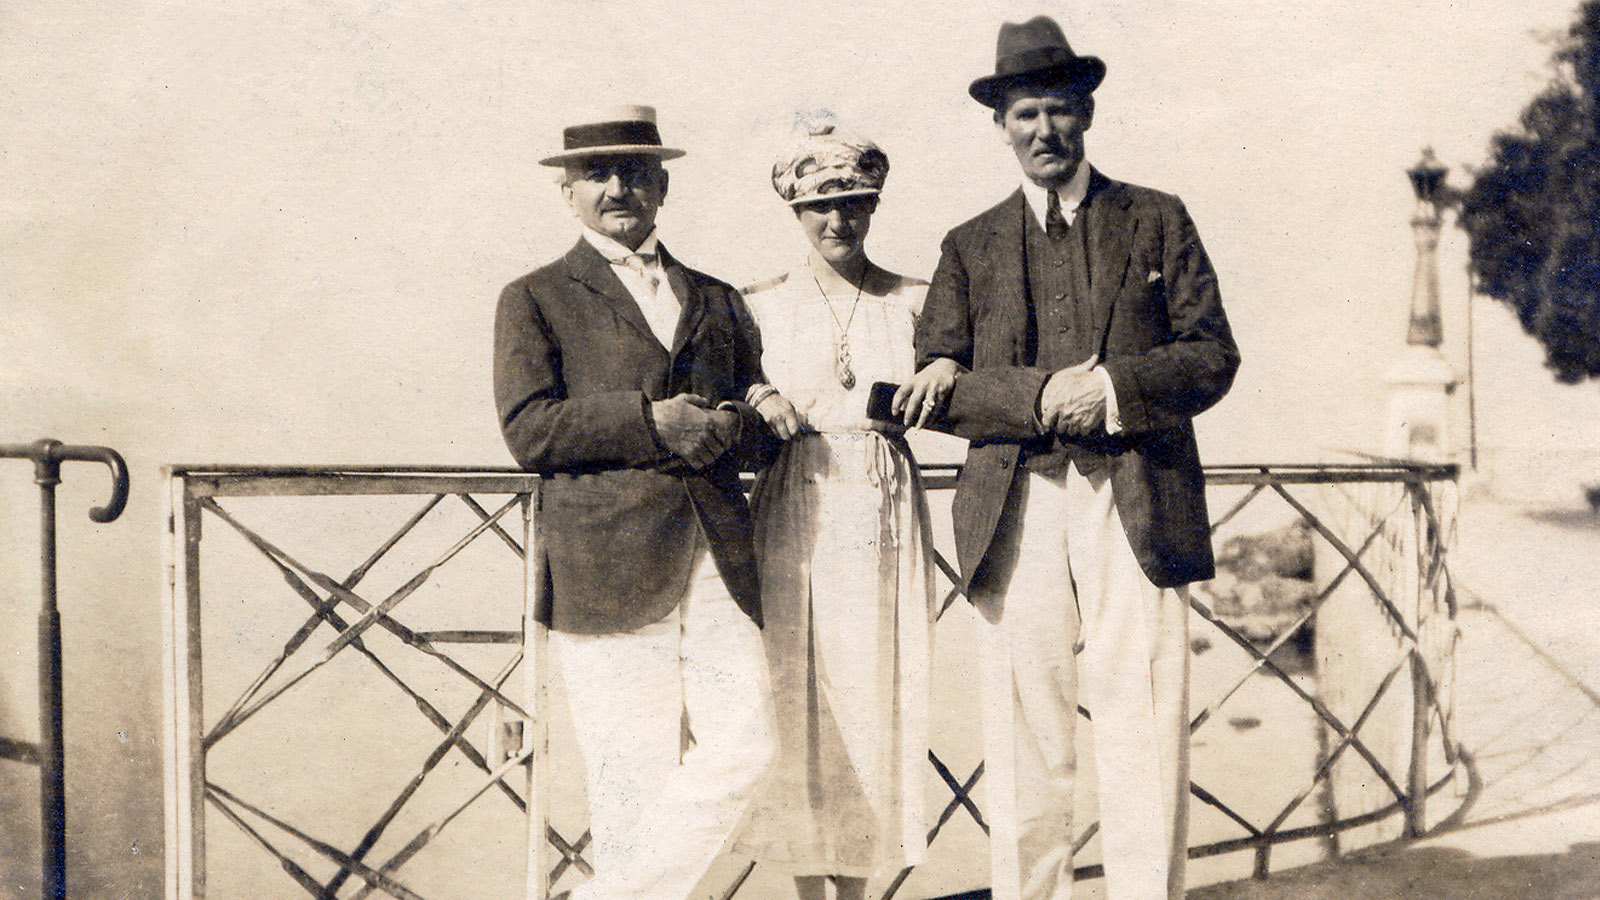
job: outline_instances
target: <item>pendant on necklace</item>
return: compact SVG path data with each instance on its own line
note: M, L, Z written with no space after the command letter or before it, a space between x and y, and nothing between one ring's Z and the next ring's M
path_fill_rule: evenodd
M842 386L847 390L853 389L856 383L856 377L851 368L851 356L847 342L841 340L836 361L836 374Z
M860 301L865 282L865 277L857 287L857 291L847 318L841 322L826 292L813 273L813 280L817 287L824 304L837 328L839 336L836 357L836 376L846 391L853 389L857 381L851 366L851 356L849 344L849 330Z

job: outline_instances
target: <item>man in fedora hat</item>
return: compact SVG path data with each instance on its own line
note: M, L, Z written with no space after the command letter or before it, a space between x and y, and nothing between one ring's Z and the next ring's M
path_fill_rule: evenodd
M1203 480L1191 420L1228 391L1239 360L1218 294L1215 274L1184 206L1175 196L1109 179L1085 161L1084 136L1094 117L1094 91L1106 74L1102 60L1074 53L1056 22L1043 16L999 29L995 73L972 82L970 96L987 107L1023 171L1020 191L948 233L914 338L922 370L895 397L907 424L934 422L972 441L952 506L959 560L970 598L985 619L982 659L986 774L994 897L1004 900L1070 897L1075 723L1081 703L1093 723L1100 829L1108 897L1129 900L1183 896L1187 803L1187 584L1214 574Z
M538 521L545 576L536 615L550 627L586 772L596 876L573 891L582 900L680 900L688 896L738 825L775 748L750 519L738 475L776 448L776 440L742 399L761 378L757 333L736 289L681 264L658 240L654 221L669 187L662 161L684 154L661 145L653 108L632 105L564 129L564 150L540 162L562 169L561 191L582 225L581 238L563 257L510 283L500 296L495 327L494 388L502 434L518 464L541 475Z

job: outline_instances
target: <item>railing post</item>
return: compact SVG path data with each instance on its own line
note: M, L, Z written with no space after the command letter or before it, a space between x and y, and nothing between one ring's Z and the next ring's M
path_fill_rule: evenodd
M1412 557L1416 567L1415 575L1417 588L1414 594L1413 626L1419 637L1418 645L1413 647L1410 656L1412 691L1411 753L1409 761L1407 791L1409 802L1405 809L1405 833L1408 838L1420 837L1426 829L1425 808L1428 789L1427 774L1427 750L1430 704L1425 661L1420 644L1421 634L1424 626L1423 605L1428 594L1426 561L1432 557L1433 542L1442 538L1429 527L1419 492L1426 490L1426 482L1411 479L1406 486L1411 501L1416 550Z
M1429 734L1428 721L1429 710L1425 676L1421 655L1415 652L1412 656L1413 716L1411 738L1412 742L1407 791L1410 801L1406 808L1406 836L1412 838L1420 837L1426 829L1425 807L1428 789L1427 774L1427 743Z
M205 858L204 800L205 770L202 741L199 550L201 535L200 508L190 494L186 477L167 468L168 488L166 504L168 599L162 610L166 650L164 661L165 750L166 876L166 900L193 900L204 896Z
M542 548L537 521L539 492L537 486L523 498L524 592L524 663L525 707L532 719L524 724L523 738L529 750L527 804L527 881L525 890L526 900L546 900L550 893L551 847L547 838L549 777L548 635L546 626L537 620L536 612L541 599L545 577Z

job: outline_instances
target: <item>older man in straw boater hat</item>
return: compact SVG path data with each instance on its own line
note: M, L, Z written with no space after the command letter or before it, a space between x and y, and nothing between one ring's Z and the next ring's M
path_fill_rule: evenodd
M564 149L541 162L563 170L560 189L582 226L581 238L563 257L507 285L500 297L495 328L494 396L505 441L521 467L541 474L539 524L546 576L537 615L550 626L586 770L596 875L573 893L584 900L683 900L734 832L775 749L750 520L738 475L776 449L777 442L743 398L761 378L755 329L736 289L679 263L656 237L655 218L669 187L662 161L684 154L661 145L653 108L632 105L564 129Z
M1109 179L1085 161L1084 136L1094 117L1093 92L1107 73L1101 59L1074 54L1056 21L1042 16L1000 28L994 74L973 81L969 94L986 107L1022 169L1022 186L1005 201L949 232L915 334L921 371L896 397L907 422L932 419L973 442L954 498L953 515L962 575L986 623L981 653L993 892L998 900L1070 897L1075 720L1080 702L1092 718L1107 895L1113 900L1182 897L1188 781L1186 584L1214 574L1202 477L1191 420L1228 391L1239 359L1220 301L1215 274L1183 204L1175 196Z

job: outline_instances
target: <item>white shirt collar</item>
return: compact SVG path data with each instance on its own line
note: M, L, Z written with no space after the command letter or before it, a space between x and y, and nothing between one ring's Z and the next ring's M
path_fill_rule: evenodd
M1055 189L1059 199L1063 215L1069 225L1074 221L1076 212L1086 197L1091 167L1084 158L1067 183ZM1025 200L1043 229L1047 209L1049 189L1025 177L1022 182L1022 188Z
M681 313L681 301L665 276L660 256L656 255L642 269L651 275L647 277L625 263L627 257L639 254L659 254L660 248L656 232L652 231L635 251L617 241L586 227L583 230L583 238L610 262L613 272L637 304L648 326L663 347L672 348L677 324Z
M636 250L631 250L617 241L586 226L582 230L582 237L604 257L615 265L621 264L620 261L631 255L640 254L659 254L657 231L653 229Z

